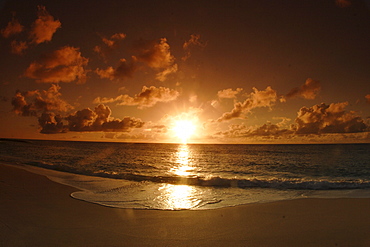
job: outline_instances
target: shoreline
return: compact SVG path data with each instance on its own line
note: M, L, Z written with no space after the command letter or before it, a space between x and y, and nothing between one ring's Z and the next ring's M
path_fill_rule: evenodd
M123 209L107 207L71 198L70 194L78 189L51 181L47 177L29 172L16 166L0 164L0 246L225 246L229 245L238 246L370 246L370 198L322 199L297 199L286 201L252 204L209 210L182 210L176 211L154 210Z

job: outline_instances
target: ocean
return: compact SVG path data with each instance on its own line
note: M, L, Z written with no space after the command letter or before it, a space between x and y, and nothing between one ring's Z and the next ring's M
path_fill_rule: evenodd
M260 203L301 198L370 198L370 144L282 144L278 145L272 144L159 144L58 141L32 140L10 140L2 139L0 143L0 162L18 165L27 170L48 176L51 180L78 188L71 196L77 199L112 207L142 209L175 210L189 209L193 210L210 209L253 203Z

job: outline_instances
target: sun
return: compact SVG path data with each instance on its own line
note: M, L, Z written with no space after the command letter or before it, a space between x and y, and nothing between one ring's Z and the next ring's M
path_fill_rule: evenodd
M174 122L174 124L173 131L176 137L180 139L184 143L186 143L191 136L195 133L196 127L195 123L190 120L178 120Z

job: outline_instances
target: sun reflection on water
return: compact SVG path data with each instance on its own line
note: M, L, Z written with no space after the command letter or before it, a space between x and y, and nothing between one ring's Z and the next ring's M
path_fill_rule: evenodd
M196 198L196 187L183 184L179 185L165 184L159 188L160 195L157 199L161 200L165 207L169 209L189 209L197 207L201 202L201 200ZM191 153L187 144L181 144L175 154L176 159L174 166L168 171L175 176L185 177L189 177L193 176L193 172L195 168L190 162L191 158Z
M184 177L192 175L192 171L196 168L191 165L189 161L191 157L189 156L191 155L187 144L184 144L179 146L178 150L176 153L176 159L175 163L176 165L170 169L170 173L175 174L175 175Z

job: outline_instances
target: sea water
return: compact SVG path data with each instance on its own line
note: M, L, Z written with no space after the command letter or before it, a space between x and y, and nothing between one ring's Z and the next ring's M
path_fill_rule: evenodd
M127 208L171 210L188 209L208 209L247 204L301 198L324 197L322 198L370 197L370 144L339 144L279 145L265 144L261 145L201 144L157 144L56 141L25 140L1 140L0 145L0 162L20 165L26 169L48 176L51 180L78 188L71 196L77 199L112 207Z

